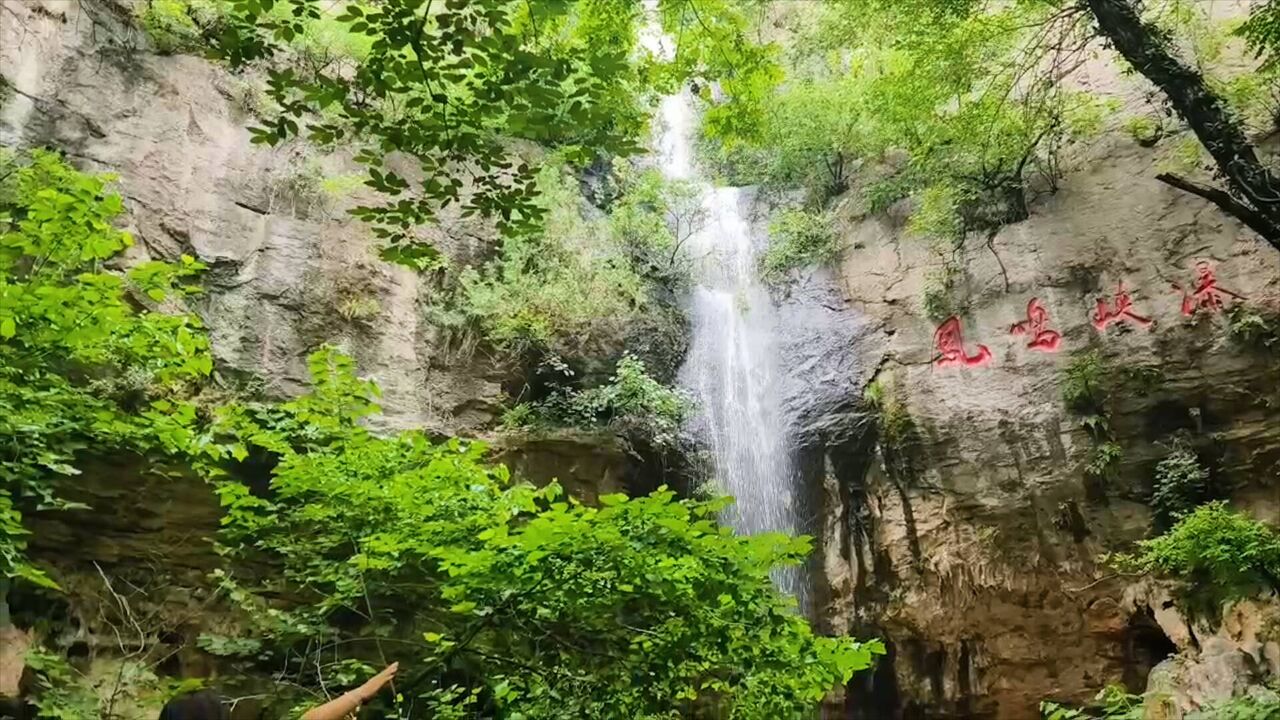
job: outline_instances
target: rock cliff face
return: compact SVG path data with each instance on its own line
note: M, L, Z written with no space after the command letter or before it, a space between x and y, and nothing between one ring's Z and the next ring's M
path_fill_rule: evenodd
M1277 675L1275 629L1260 633L1218 628L1191 630L1175 604L1148 589L1140 592L1096 559L1149 533L1152 471L1176 433L1190 439L1219 489L1261 519L1280 519L1280 372L1274 351L1258 351L1231 339L1224 310L1193 302L1185 315L1184 297L1206 270L1213 273L1225 305L1274 312L1280 299L1280 255L1205 203L1155 182L1154 153L1117 134L1103 139L1089 166L1069 174L1059 191L1035 207L1031 218L986 237L971 237L962 251L953 320L927 319L921 298L944 261L892 217L868 217L845 205L848 248L841 268L848 305L877 326L858 346L862 367L880 367L864 413L880 412L880 423L864 417L862 436L827 444L821 518L826 604L818 613L837 631L879 633L892 643L891 662L852 701L863 717L1028 719L1043 698L1084 701L1110 681L1141 691L1149 678L1203 699L1239 683ZM1085 352L1096 352L1112 395L1103 404L1122 454L1102 478L1086 471L1095 442L1061 400L1065 368Z

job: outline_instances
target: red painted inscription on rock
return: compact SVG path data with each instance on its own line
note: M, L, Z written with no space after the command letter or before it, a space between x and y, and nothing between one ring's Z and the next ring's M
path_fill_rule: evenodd
M944 321L937 329L935 333L935 344L939 354L933 363L938 367L962 366L969 367L975 367L987 364L993 355L985 345L978 344L976 354L970 355L965 351L963 333L958 317L953 316Z
M1026 335L1031 338L1026 347L1041 352L1056 352L1061 346L1062 337L1059 332L1048 327L1049 323L1049 315L1042 302L1038 298L1034 298L1029 301L1027 308L1027 319L1012 325L1010 329L1011 333L1017 335Z
M1181 311L1183 315L1189 317L1201 310L1208 312L1220 312L1224 307L1224 298L1228 297L1239 300L1244 300L1243 296L1218 286L1216 277L1212 265L1207 261L1201 260L1196 263L1195 268L1197 276L1193 288L1189 291L1176 284L1172 287L1182 293Z
M1124 287L1123 282L1120 282L1110 302L1104 298L1097 298L1096 307L1091 320L1094 327L1101 331L1114 323L1121 322L1127 322L1145 328L1149 328L1155 323L1152 319L1137 314L1133 309L1132 297Z

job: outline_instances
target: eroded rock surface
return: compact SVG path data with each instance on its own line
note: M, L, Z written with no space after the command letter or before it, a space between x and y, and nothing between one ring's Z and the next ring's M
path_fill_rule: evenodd
M935 333L943 318L927 319L921 296L942 260L892 216L863 217L849 202L843 275L848 303L878 326L865 340L888 349L877 385L912 423L905 437L882 438L875 459L858 461L865 448L830 447L825 560L829 599L823 614L836 630L882 635L893 643L893 680L881 677L861 694L896 707L907 717L1034 719L1040 699L1084 701L1109 682L1142 691L1149 677L1192 677L1165 664L1167 654L1187 646L1142 606L1125 601L1126 581L1097 561L1098 555L1125 547L1152 529L1148 499L1155 466L1177 433L1189 438L1212 471L1214 485L1262 520L1280 518L1280 376L1274 351L1253 349L1229 337L1226 313L1203 309L1185 317L1181 288L1193 286L1201 262L1247 307L1269 313L1280 307L1280 254L1205 203L1156 182L1155 155L1125 137L1107 136L1091 163L1068 174L1059 191L1034 207L1032 217L987 237L970 237L964 248L955 300L965 359L942 367ZM1104 480L1090 480L1086 468L1095 444L1061 400L1065 369L1080 353L1098 352L1114 395L1103 401L1122 455ZM1056 353L1028 347L1035 336L1013 331L1034 299L1049 313L1046 328L1060 334ZM1152 320L1151 326L1127 315L1099 330L1122 289L1131 295L1133 315ZM1238 657L1206 646L1195 655L1229 673Z

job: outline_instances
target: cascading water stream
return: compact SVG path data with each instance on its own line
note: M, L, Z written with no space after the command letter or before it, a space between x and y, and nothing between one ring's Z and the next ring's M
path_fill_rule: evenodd
M757 252L750 224L743 213L750 194L742 188L718 187L699 181L692 160L692 135L696 119L691 95L686 91L662 99L657 146L661 170L667 178L699 182L705 221L685 243L693 259L693 288L689 302L692 325L691 348L680 374L681 383L693 394L698 409L691 428L705 440L712 452L717 488L737 499L726 519L740 532L749 534L768 531L796 532L796 479L788 441L788 425L782 413L781 383L775 338L776 316L772 302L757 276ZM802 575L796 568L775 575L780 586L804 603ZM652 51L663 54L664 38L655 33L645 40Z

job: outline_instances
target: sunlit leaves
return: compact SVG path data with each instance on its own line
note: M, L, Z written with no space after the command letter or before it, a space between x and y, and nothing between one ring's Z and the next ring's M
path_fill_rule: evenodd
M814 19L789 40L796 47L789 76L760 115L761 125L745 133L746 150L733 150L731 139L709 131L709 149L719 152L729 169L748 170L746 178L775 188L803 186L818 203L846 190L855 172L869 205L877 211L905 197L949 199L947 211L913 225L923 234L950 239L968 229L989 228L1026 216L1027 189L1043 176L1051 187L1058 171L1056 152L1065 142L1097 128L1074 120L1098 116L1097 103L1084 95L1067 92L1052 81L1049 63L1041 62L1042 46L1075 40L1078 26L1054 15L1052 3L1022 2L980 8L970 2L856 0L852 2L814 4Z
M710 125L746 130L748 115L757 111L776 77L770 50L744 42L745 21L734 0L662 0L662 22L683 48L673 59L658 59L637 50L637 37L646 18L639 0L478 0L429 3L418 0L368 0L331 8L316 0L231 0L231 11L204 29L215 53L237 68L250 63L265 64L274 112L250 132L255 142L273 145L298 136L320 145L348 145L369 171L368 185L392 198L386 203L358 208L355 215L370 223L389 249L427 244L413 229L434 221L442 208L457 206L463 215L490 218L507 236L536 232L542 220L531 153L521 150L521 139L557 150L582 166L601 156L624 156L642 150L649 104L656 91L673 91L689 76L721 80L727 100L707 114ZM295 41L321 24L331 37L361 38L357 51L326 53L318 59L299 52ZM389 171L391 163L405 163L405 170ZM394 251L389 260L412 259Z
M423 245L413 228L433 221L439 209L453 205L491 219L507 234L535 230L543 214L534 199L533 168L517 159L512 143L516 138L575 148L588 160L597 155L636 152L644 125L641 65L631 59L641 6L625 0L531 3L512 0L430 3L419 0L383 0L350 4L332 13L315 0L235 0L228 20L209 37L216 51L234 66L260 61L270 66L267 90L278 112L251 131L256 142L275 144L302 134L318 144L354 143L364 147L356 158L369 167L369 186L398 200L357 209L357 216L371 223L388 247ZM368 52L337 58L321 67L296 61L290 42L319 22L338 26L348 35L369 38ZM392 154L413 161L413 177L388 170L385 165Z
M611 242L607 222L584 216L578 183L561 163L547 162L536 176L538 194L535 200L544 219L542 236L517 235L502 239L499 256L482 268L468 268L460 274L455 304L465 320L478 326L491 342L514 354L534 348L560 351L603 337L619 337L647 303L644 281L619 244Z
M1280 532L1241 513L1233 512L1224 502L1211 502L1183 515L1169 531L1153 539L1141 541L1136 556L1120 556L1116 562L1123 567L1179 579L1197 591L1210 595L1217 601L1248 597L1259 592L1280 589Z
M200 321L193 315L161 310L195 289L185 283L204 267L185 256L179 263L145 262L123 275L104 270L102 264L132 244L132 237L113 226L123 207L120 196L106 190L110 178L79 173L48 152L34 152L28 164L11 169L3 197L13 197L0 214L0 346L0 437L7 439L0 446L0 573L45 586L50 581L27 563L22 554L26 533L21 524L20 509L71 507L56 491L55 478L77 475L77 455L83 451L182 452L193 438L194 410L189 403L164 399L209 375L213 366Z
M341 630L325 627L329 619L357 613L363 620L349 632L395 641L385 648L418 670L397 689L420 700L422 717L446 717L476 701L496 704L504 717L729 717L767 720L799 716L884 651L880 644L814 637L806 622L770 583L769 568L799 562L809 552L809 541L775 534L741 538L716 522L725 502L680 502L667 489L639 499L607 494L596 509L565 498L556 484L539 489L509 482L504 469L487 465L481 445L454 440L437 445L415 431L378 438L351 422L365 411L373 390L331 351L313 361L318 397L293 402L257 430L280 454L268 502L234 482L223 483L224 541L233 549L273 558L280 569L267 592L287 591L306 602L261 624L264 637L283 654ZM316 435L299 416L312 404L339 409L347 424L340 434L321 429L328 442L298 441Z
M1280 56L1277 52L1280 48L1280 3L1269 1L1256 5L1247 21L1238 28L1237 33L1245 39L1250 47L1264 62L1263 68L1267 70L1275 70L1280 62Z

